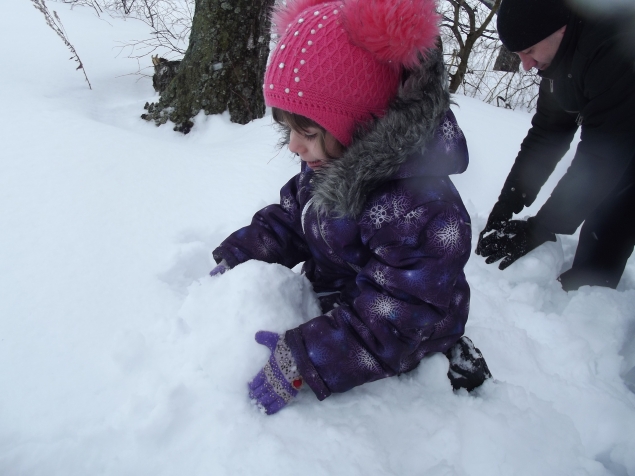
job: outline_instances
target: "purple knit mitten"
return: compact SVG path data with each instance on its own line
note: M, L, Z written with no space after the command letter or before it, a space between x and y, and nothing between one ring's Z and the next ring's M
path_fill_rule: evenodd
M224 273L231 268L230 268L225 260L222 260L216 267L212 269L209 275L213 277Z
M276 333L265 331L258 331L255 336L255 340L260 344L267 346L271 352L269 360L262 370L248 383L250 400L267 414L273 414L277 412L290 402L297 394L302 385L302 379L299 373L294 359L284 337Z

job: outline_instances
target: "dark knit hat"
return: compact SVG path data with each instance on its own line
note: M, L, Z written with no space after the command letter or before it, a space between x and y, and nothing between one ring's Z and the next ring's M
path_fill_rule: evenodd
M497 16L497 27L500 40L512 52L522 51L540 42L567 24L571 13L564 0L502 0Z

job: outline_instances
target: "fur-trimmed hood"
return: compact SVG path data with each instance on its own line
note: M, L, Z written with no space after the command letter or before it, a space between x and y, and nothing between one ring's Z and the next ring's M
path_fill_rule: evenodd
M467 166L467 154L447 154L452 151L446 147L445 152L432 141L442 142L448 128L462 135L449 111L450 103L446 74L440 50L432 49L422 62L419 69L412 71L401 87L397 97L391 104L386 114L355 134L353 142L341 158L332 161L316 172L313 182L313 203L322 213L333 213L338 216L357 216L361 211L369 193L382 183L390 179L416 175L446 175L463 172Z

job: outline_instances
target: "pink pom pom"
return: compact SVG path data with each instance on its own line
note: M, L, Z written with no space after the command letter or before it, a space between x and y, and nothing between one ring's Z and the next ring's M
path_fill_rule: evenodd
M346 0L342 12L342 21L353 43L373 53L380 61L391 62L408 67L414 67L419 63L418 53L425 54L426 50L434 48L438 34L440 18L435 9L436 5L434 0Z
M308 8L325 3L325 0L288 0L287 5L280 4L273 10L271 18L272 27L272 31L279 36L282 36L290 24L297 20L297 18L301 12Z

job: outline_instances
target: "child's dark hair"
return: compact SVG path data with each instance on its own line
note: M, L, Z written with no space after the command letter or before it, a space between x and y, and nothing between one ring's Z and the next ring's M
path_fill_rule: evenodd
M288 144L290 140L290 131L307 132L307 128L315 128L319 130L318 139L319 144L328 159L332 159L337 158L330 154L327 148L325 140L325 135L327 131L320 125L314 121L304 116L287 111L279 108L273 107L272 110L272 115L274 120L281 128L284 134L285 134L282 139L280 145L284 146ZM345 148L340 144L341 149Z

